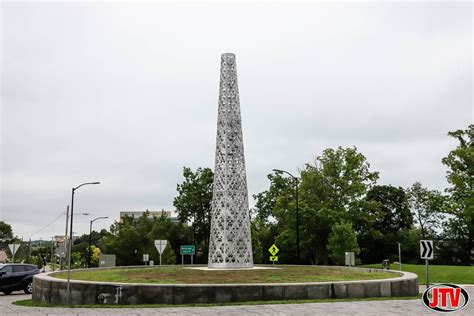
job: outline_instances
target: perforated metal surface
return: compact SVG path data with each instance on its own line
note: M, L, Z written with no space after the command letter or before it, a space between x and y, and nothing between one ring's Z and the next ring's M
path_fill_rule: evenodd
M211 209L211 225L208 268L244 268L253 266L247 186L239 99L235 55L231 53L221 54L221 66L219 98L214 180L213 187L213 195Z

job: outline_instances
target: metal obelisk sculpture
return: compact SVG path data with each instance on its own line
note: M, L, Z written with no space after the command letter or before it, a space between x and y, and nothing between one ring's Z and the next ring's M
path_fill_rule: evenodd
M231 53L221 54L220 90L219 94L217 130L213 194L211 208L211 221L208 268L248 268L253 266L253 262L246 176L241 119L235 55Z

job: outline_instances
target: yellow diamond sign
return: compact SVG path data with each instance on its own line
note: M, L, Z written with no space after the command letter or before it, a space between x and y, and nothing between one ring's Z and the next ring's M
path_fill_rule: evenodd
M279 251L278 247L274 244L269 248L270 255L271 254L273 256L275 256Z

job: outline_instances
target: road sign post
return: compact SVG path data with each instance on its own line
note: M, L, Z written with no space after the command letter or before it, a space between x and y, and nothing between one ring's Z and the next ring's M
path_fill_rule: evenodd
M157 249L159 253L159 263L160 267L162 263L161 257L162 259L162 254L167 245L167 240L155 240L154 242Z
M275 255L279 252L279 251L278 247L274 244L267 250L269 251L271 255L269 260L271 261L273 265L278 261L278 256Z
M180 248L180 252L182 259L182 265L184 265L184 255L190 255L191 257L191 266L193 263L193 257L195 254L195 245L181 245Z
M353 252L345 252L345 264L350 267L355 266L355 253Z
M147 265L147 263L149 260L149 254L143 254L143 260L145 265Z
M433 245L433 241L431 240L420 240L420 258L425 260L425 270L426 284L426 288L429 288L429 265L428 261L434 258Z

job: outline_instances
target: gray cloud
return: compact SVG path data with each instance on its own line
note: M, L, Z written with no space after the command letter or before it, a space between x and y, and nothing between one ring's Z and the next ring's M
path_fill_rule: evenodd
M90 180L102 181L102 185L81 188L77 196L76 211L89 211L98 216L109 216L110 220L96 223L98 228L108 227L122 209L171 209L183 166L213 168L220 53L236 52L238 69L249 191L251 195L267 188L266 174L276 167L295 171L328 147L357 146L381 175L380 183L407 186L418 180L429 186L440 190L446 187L445 170L440 161L456 144L445 135L450 130L465 128L472 120L472 4L468 2L442 3L350 3L265 4L69 3L8 3L2 2L2 113L1 218L12 224L16 234L26 237L55 218L69 204L71 187ZM63 231L62 219L35 237L48 238ZM87 218L77 218L76 232L83 233L88 231Z

